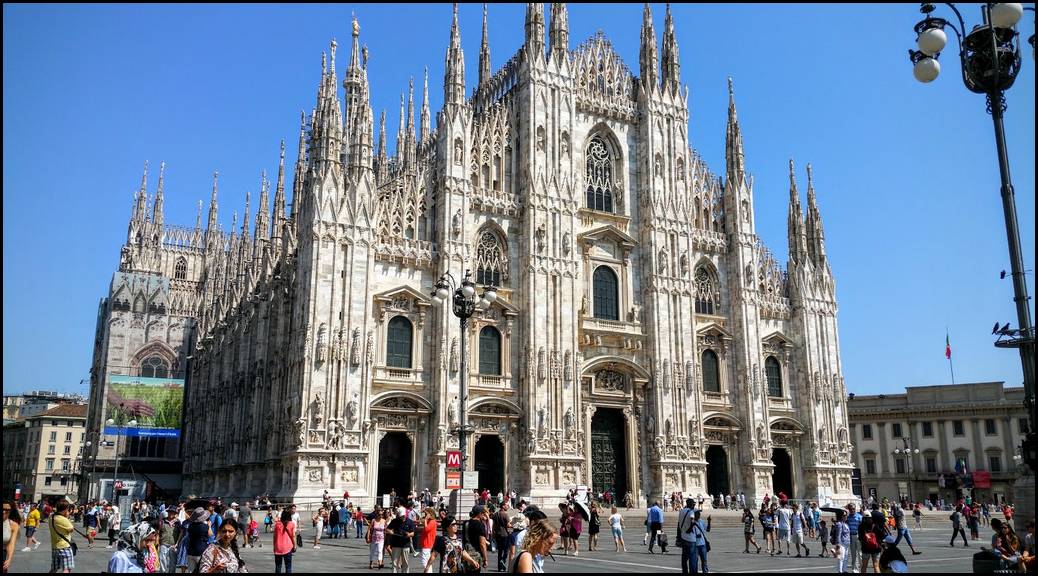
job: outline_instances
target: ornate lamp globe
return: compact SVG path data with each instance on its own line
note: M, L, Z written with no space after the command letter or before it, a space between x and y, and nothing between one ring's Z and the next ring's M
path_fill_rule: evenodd
M940 72L940 65L938 61L931 57L927 56L918 60L913 67L913 74L916 80L923 83L927 83L931 82L937 78Z
M943 50L947 43L947 34L939 27L935 26L921 31L917 39L917 44L920 51L929 56L937 54Z
M1023 5L1020 3L997 3L992 5L991 10L991 22L998 28L1011 28L1019 22L1023 15Z

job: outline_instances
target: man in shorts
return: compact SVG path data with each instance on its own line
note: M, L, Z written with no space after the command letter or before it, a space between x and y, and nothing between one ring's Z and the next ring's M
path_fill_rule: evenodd
M791 520L791 534L794 545L797 551L796 557L801 557L801 546L804 550L804 556L810 557L810 552L806 544L805 535L805 528L808 523L804 515L801 511L798 504L793 504Z
M778 554L782 554L781 546L784 541L786 548L786 554L789 555L790 531L790 520L793 513L788 506L788 500L783 500L780 508L776 511L777 523L777 542Z
M70 573L74 568L74 556L71 546L71 537L74 527L69 517L71 513L71 503L63 500L58 503L55 513L50 518L50 529L52 560L51 573Z
M41 513L38 508L37 504L33 503L26 517L25 523L26 531L26 545L21 552L28 552L39 547L40 543L36 540L34 535L37 529L41 519Z

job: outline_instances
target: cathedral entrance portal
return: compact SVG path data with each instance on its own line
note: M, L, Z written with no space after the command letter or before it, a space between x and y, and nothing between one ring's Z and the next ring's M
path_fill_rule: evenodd
M707 470L707 491L709 495L724 494L730 494L728 457L724 448L720 446L715 445L709 447L706 452Z
M391 490L395 490L396 494L406 496L411 490L412 453L413 449L412 442L404 432L388 432L379 443L378 476L377 495L388 494Z
M596 493L611 491L615 498L622 498L628 490L627 459L625 436L624 416L622 410L601 408L595 411L591 425L591 445L592 491Z
M772 483L773 489L776 494L783 492L790 498L794 498L793 474L791 457L785 449L777 448L773 450L772 461L775 466L773 474Z
M479 475L479 489L486 488L493 495L504 491L504 447L498 436L484 435L475 443L475 459L474 466Z

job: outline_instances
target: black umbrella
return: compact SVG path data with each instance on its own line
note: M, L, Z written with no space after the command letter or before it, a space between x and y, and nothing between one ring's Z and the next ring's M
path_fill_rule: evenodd
M824 512L835 513L845 510L841 508L831 507L820 507L820 510Z
M590 521L590 512L588 507L585 503L581 502L574 502L575 506L577 510L584 519L586 521Z

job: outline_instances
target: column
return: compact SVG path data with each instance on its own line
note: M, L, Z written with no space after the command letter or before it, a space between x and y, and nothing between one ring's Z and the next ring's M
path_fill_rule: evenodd
M982 433L978 418L971 418L973 437L974 463L972 470L987 470L987 464L985 460L985 455L983 451L981 439Z
M886 422L878 422L876 426L880 448L879 449L879 468L877 471L880 476L886 476L890 471L890 461L891 453L888 448L887 439Z
M946 428L948 424L948 420L939 420L934 423L938 431L939 446L938 473L942 473L951 469L953 462L953 458L949 451L947 439L947 432Z

